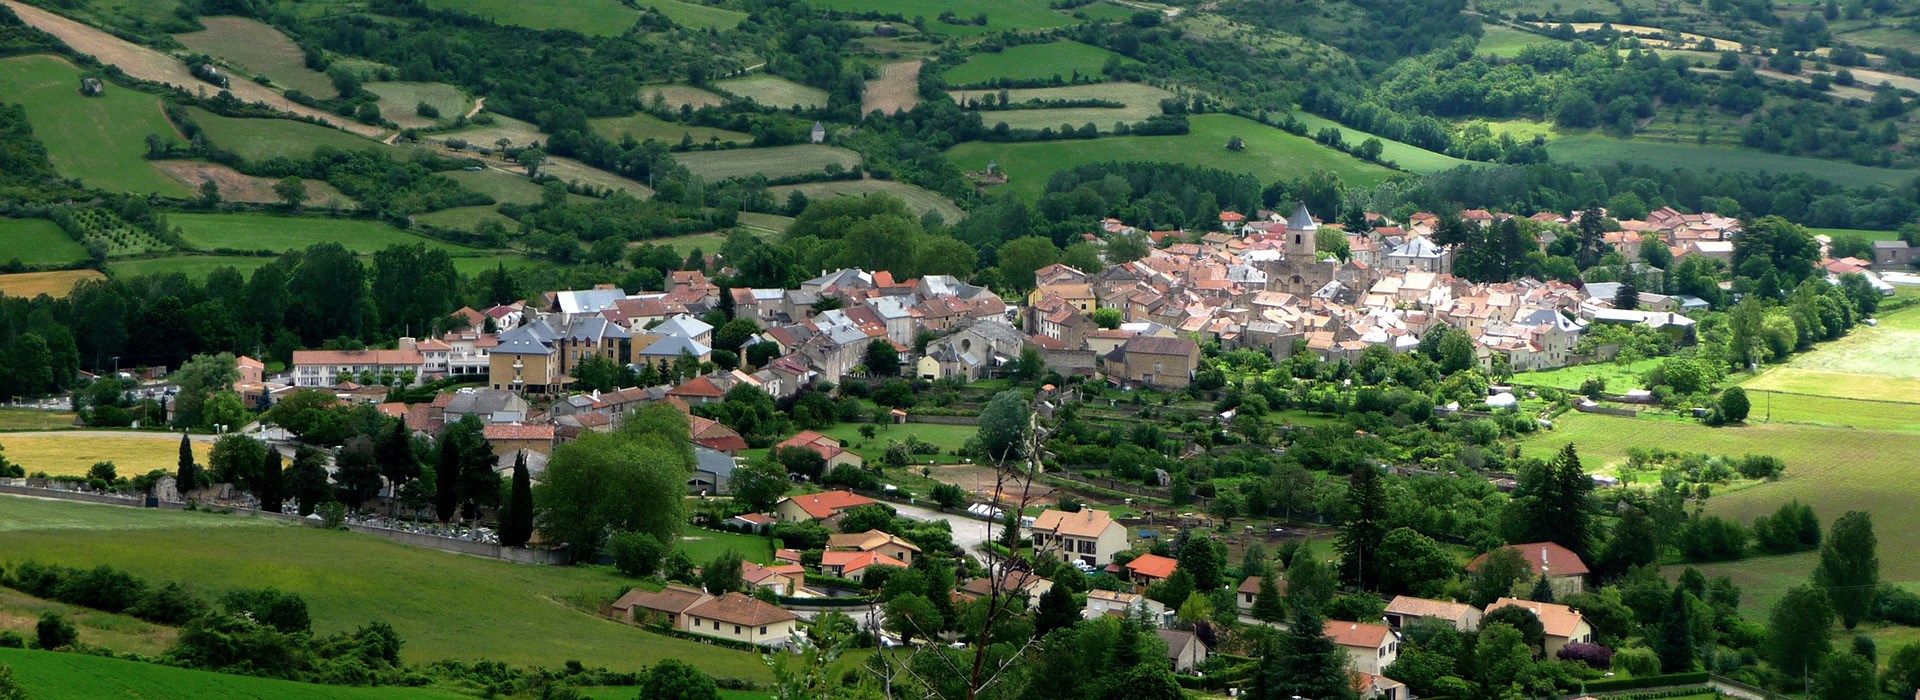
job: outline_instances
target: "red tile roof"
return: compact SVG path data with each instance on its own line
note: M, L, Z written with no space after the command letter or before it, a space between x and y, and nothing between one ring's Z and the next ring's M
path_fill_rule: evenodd
M790 497L789 499L814 518L827 518L842 510L854 507L876 503L873 499L842 490Z
M1325 635L1342 646L1375 649L1379 648L1393 634L1388 626L1380 624L1350 622L1339 620L1325 620L1323 630Z
M1178 562L1173 559L1152 554L1144 554L1127 564L1125 568L1134 576L1142 576L1157 579L1167 579L1177 570Z
M1549 542L1510 545L1505 548L1516 550L1528 564L1534 576L1548 575L1555 576L1583 576L1590 573L1588 566L1578 555L1561 545ZM1488 554L1482 554L1470 561L1467 567L1468 571L1476 571L1487 558Z
M676 396L688 396L714 398L723 397L726 392L712 382L709 378L702 376L686 382L669 390L668 394Z

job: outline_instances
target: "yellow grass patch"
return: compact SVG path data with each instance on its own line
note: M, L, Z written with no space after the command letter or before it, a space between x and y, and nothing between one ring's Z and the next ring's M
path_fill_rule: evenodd
M81 281L91 279L104 279L106 275L94 270L70 270L64 271L26 273L0 275L0 295L33 298L43 293L56 297L65 297Z
M0 447L9 461L21 466L29 473L44 472L51 476L81 476L96 462L109 461L114 463L120 476L129 477L157 469L172 471L178 467L178 436L165 434L130 434L123 436L102 436L97 433L18 434L0 435ZM206 465L211 443L194 442L193 447L198 463Z

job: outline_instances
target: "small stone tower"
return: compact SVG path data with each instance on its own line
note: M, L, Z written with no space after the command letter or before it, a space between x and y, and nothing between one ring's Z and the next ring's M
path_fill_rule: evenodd
M1311 262L1317 259L1317 248L1316 235L1319 227L1308 210L1302 202L1286 222L1286 238L1284 247L1286 259L1293 261Z

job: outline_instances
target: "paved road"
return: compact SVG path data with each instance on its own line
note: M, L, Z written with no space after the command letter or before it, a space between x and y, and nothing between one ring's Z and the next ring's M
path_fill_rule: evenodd
M979 552L979 546L988 541L988 524L983 521L963 515L943 513L928 508L889 502L897 511L900 516L919 521L945 520L951 525L954 543L968 553Z

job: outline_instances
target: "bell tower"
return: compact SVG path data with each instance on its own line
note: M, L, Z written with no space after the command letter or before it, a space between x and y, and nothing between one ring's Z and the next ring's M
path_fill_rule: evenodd
M1302 201L1291 216L1287 218L1284 248L1286 259L1295 262L1312 262L1317 260L1317 245L1316 236L1319 226Z

